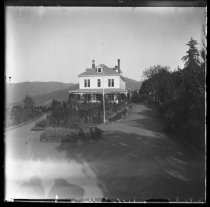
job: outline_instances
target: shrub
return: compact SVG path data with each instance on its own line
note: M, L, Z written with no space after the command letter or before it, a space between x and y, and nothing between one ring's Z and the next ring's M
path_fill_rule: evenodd
M102 130L96 127L90 127L90 137L94 139L97 139L102 137Z

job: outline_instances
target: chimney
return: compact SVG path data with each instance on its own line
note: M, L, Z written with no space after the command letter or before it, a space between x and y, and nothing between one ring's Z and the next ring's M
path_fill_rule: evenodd
M118 66L115 66L115 70L118 74L119 69L118 71Z
M120 73L120 59L118 59L118 70Z
M92 68L95 68L95 60L92 60Z

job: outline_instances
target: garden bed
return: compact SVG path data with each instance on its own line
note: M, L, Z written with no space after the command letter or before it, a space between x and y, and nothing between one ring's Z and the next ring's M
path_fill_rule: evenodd
M66 142L79 141L84 140L82 141L87 141L91 139L95 139L100 138L102 134L102 130L96 127L90 127L78 129L71 129L62 127L52 128L54 127L50 127L46 129L45 130L45 131L41 133L40 137L40 141L43 142Z
M110 122L113 122L118 120L122 118L122 117L126 115L127 111L128 111L127 106L123 108L115 113L106 119Z
M47 128L45 127L37 127L35 126L31 128L31 131L43 131Z

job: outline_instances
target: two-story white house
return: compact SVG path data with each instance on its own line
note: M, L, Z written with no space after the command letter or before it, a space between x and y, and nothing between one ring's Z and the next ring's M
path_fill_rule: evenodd
M79 81L79 90L69 91L69 95L75 94L79 94L82 101L84 94L88 94L89 98L89 101L93 102L95 101L99 101L98 96L96 95L103 94L113 94L112 97L113 97L113 101L117 101L117 94L125 94L127 97L126 82L122 75L122 71L120 67L120 61L118 58L118 65L113 68L110 68L103 64L101 64L97 66L95 66L95 62L93 59L92 64L92 68L87 68L86 71L78 75Z

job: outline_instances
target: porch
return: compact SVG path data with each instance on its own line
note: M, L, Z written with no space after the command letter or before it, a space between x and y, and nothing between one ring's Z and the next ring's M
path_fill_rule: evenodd
M77 89L79 90L69 91L69 102L91 103L102 103L103 99L103 89ZM104 93L105 97L104 98L106 103L113 103L118 104L129 101L130 97L127 90L119 89L104 89Z

